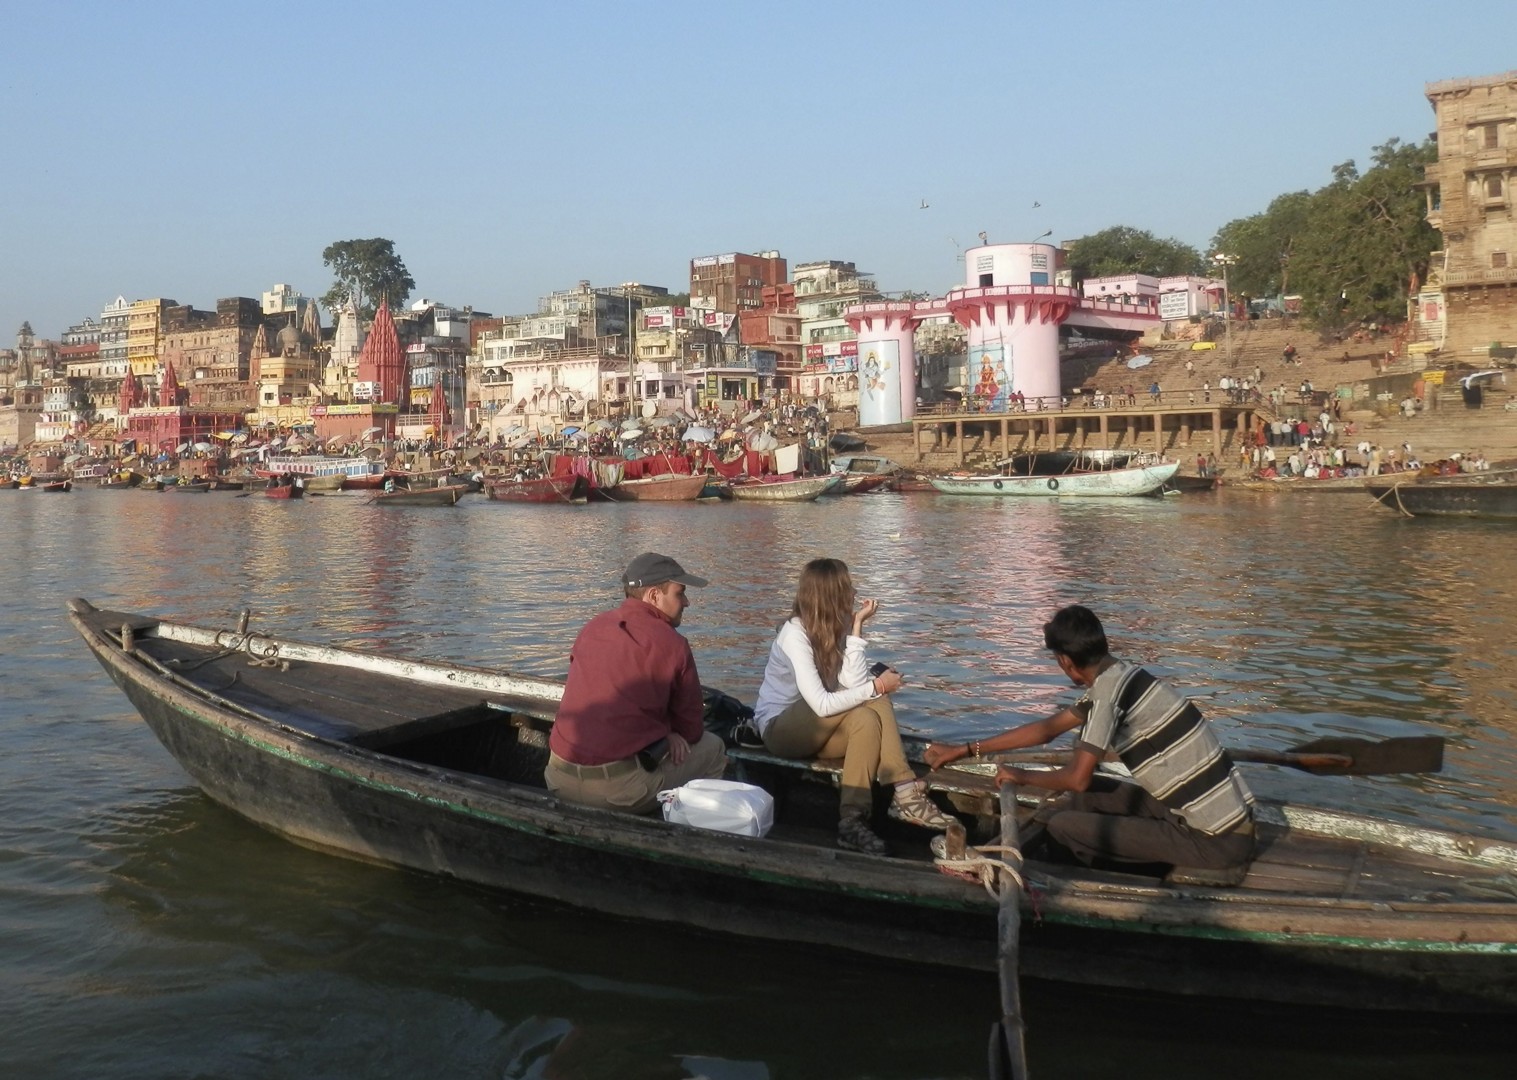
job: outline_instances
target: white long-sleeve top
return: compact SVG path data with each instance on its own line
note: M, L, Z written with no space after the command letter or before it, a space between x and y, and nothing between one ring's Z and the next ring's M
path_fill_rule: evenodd
M812 645L798 617L792 617L781 626L773 643L756 703L754 721L761 733L766 731L773 719L801 697L818 716L830 716L845 712L876 696L865 653L866 639L850 635L846 636L843 660L839 673L839 691L827 691L817 669Z

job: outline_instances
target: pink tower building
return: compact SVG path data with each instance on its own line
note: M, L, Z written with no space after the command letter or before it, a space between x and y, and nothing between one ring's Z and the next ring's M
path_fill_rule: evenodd
M1022 393L1030 410L1060 401L1059 327L1079 304L1077 289L1053 284L1058 249L1042 243L988 244L965 252L966 284L949 291L944 303L957 322L967 329L968 355L966 402L978 403L993 411L1004 409L1009 394Z

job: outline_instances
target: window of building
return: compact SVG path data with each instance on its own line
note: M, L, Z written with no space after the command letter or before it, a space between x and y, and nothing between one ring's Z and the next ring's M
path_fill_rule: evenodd
M1491 252L1491 267L1497 269L1508 267L1508 257L1506 252L1502 251Z
M980 274L978 284L982 287L992 287L994 284L994 277L993 273Z
M1503 194L1503 178L1499 175L1488 175L1485 179L1484 185L1485 189L1485 195L1488 200L1498 200L1502 198Z
M1482 144L1484 149L1496 149L1499 144L1499 125L1494 122L1482 124Z

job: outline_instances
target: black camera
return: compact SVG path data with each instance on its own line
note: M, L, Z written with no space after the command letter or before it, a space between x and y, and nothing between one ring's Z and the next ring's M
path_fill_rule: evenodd
M882 661L880 661L871 665L868 670L871 677L874 678L891 669L890 665Z

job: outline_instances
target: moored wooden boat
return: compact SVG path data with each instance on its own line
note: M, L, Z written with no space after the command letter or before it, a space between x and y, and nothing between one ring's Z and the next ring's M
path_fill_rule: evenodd
M202 480L196 481L181 482L165 486L164 490L168 493L184 494L197 493L208 493L211 489L211 482Z
M1167 480L1164 487L1182 492L1202 492L1215 490L1218 486L1219 476L1197 476L1177 473Z
M519 480L505 477L487 477L484 482L484 491L489 499L495 501L527 503L578 503L586 501L589 488L588 482L583 476L569 475Z
M740 501L775 502L798 502L811 501L843 484L845 474L829 474L822 476L795 478L760 478L731 484L733 498Z
M451 506L456 504L461 496L469 491L465 485L445 485L433 487L397 488L393 491L375 493L370 500L378 505L391 506Z
M265 497L286 500L301 498L302 494L301 488L295 484L292 477L271 479L263 490Z
M72 481L68 479L58 479L35 485L38 491L50 493L66 493L72 491Z
M949 494L993 496L1058 497L1123 497L1148 495L1158 491L1178 470L1178 463L1166 462L1086 471L1073 471L1053 475L953 474L931 478L931 483L938 491Z
M1504 474L1469 473L1457 476L1433 477L1421 480L1410 474L1369 477L1364 483L1364 490L1381 504L1410 516L1461 517L1517 520L1517 481ZM1494 474L1495 479L1484 479Z
M927 854L927 834L885 821L881 826L898 851L890 858L842 852L835 847L837 761L787 761L741 747L728 751L749 780L776 793L776 828L763 840L716 833L559 802L542 787L546 740L563 684L472 667L310 644L245 629L198 627L73 602L69 618L104 668L205 795L266 829L303 845L372 862L429 872L615 915L877 955L896 962L995 970L998 901L978 884L940 874ZM1151 992L1414 1012L1517 1012L1517 844L1290 804L1264 803L1258 813L1261 853L1235 889L1165 883L1156 878L1028 861L1020 962L1026 976ZM928 783L978 838L1000 822L994 779L974 769L929 773Z
M702 473L689 475L677 474L666 474L629 481L624 480L615 486L595 489L597 494L613 501L692 501L698 498L708 482L708 477Z

